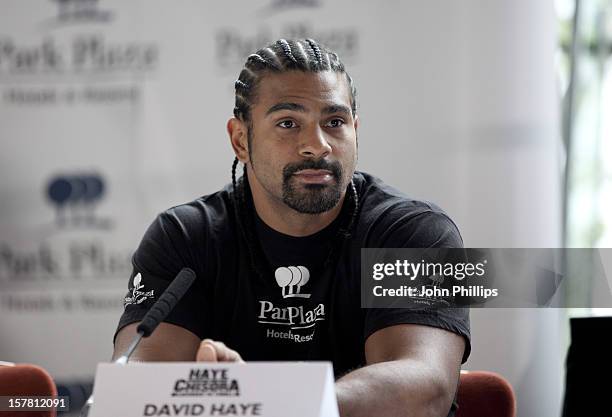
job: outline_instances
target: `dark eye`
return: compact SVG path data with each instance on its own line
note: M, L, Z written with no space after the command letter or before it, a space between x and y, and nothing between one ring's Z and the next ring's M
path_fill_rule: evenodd
M345 122L341 119L337 118L333 119L332 119L327 122L326 127L333 127L331 128L341 127L344 123Z
M297 127L296 123L294 121L290 120L285 120L280 122L276 125L278 126L285 129L289 129Z

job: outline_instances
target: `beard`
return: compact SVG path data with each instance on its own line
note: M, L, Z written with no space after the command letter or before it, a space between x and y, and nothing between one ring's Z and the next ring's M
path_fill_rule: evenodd
M342 184L343 172L341 164L336 161L331 163L322 159L317 161L313 160L308 160L298 163L288 165L284 167L283 172L282 201L288 206L300 213L307 214L319 214L330 210L336 206L340 200L342 192ZM331 184L327 185L321 184L307 184L299 186L295 184L295 178L292 176L297 172L306 169L321 169L330 171L334 179Z

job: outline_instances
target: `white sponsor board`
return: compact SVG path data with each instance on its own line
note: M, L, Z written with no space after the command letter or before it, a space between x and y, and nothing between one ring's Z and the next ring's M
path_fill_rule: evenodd
M298 417L339 417L331 364L324 362L296 363L278 362L258 362L245 364L173 363L131 363L127 365L109 364L99 364L94 387L94 403L89 417L121 416L125 417L162 416L229 416Z

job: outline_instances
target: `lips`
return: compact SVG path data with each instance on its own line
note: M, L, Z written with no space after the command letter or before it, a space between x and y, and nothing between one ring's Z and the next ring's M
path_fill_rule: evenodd
M302 182L308 184L326 184L332 182L334 179L334 175L331 171L327 170L311 169L306 169L298 171L293 175Z

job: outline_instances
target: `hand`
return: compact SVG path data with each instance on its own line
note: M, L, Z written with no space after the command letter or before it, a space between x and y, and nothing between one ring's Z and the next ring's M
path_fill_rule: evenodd
M196 362L233 362L244 363L244 362L239 353L234 350L229 348L222 342L209 339L204 339L200 344L196 356Z

